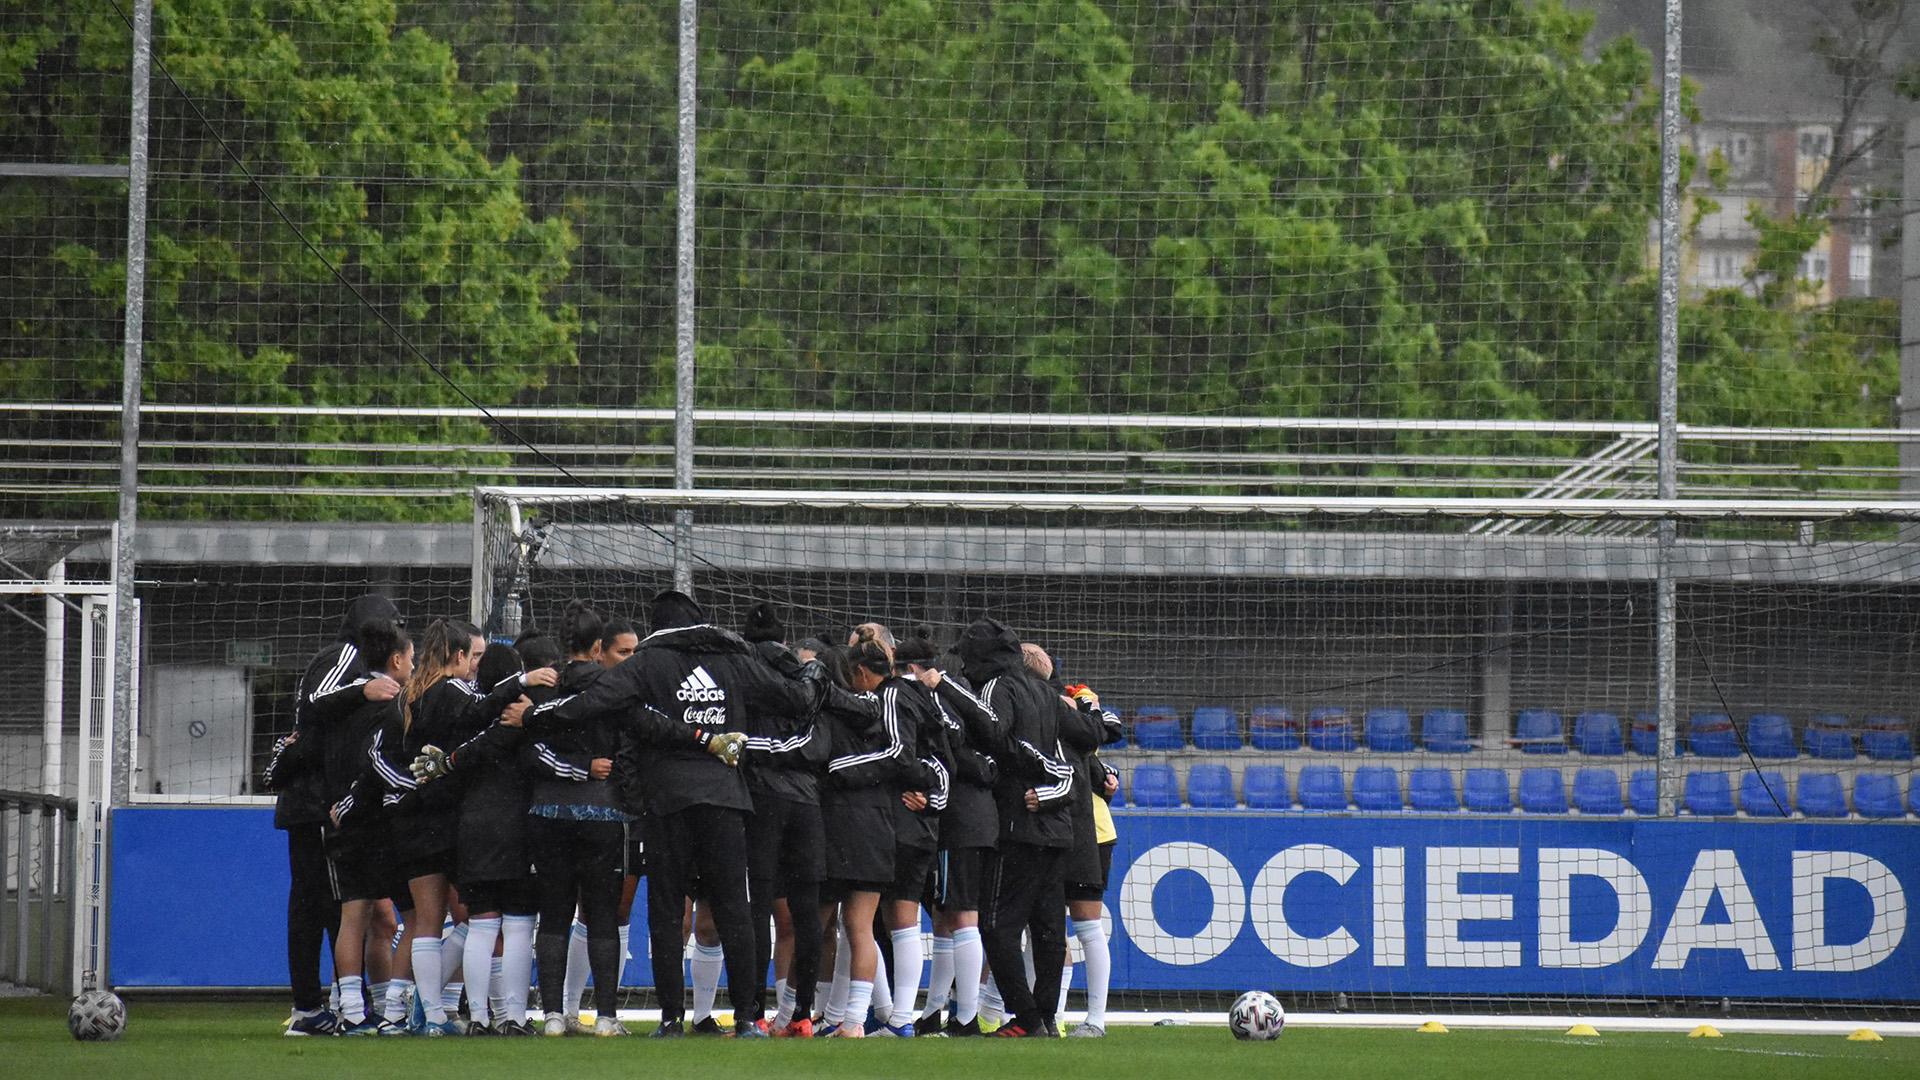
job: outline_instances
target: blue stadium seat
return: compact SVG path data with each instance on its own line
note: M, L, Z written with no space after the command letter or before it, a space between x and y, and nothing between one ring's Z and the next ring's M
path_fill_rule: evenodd
M1462 800L1466 810L1487 813L1506 813L1514 809L1507 774L1504 769L1468 769L1464 774L1462 784Z
M1734 723L1728 715L1720 713L1695 713L1690 716L1687 739L1687 753L1703 757L1726 758L1743 756Z
M1658 784L1656 771L1649 769L1634 770L1630 776L1628 786L1628 806L1634 813L1642 815L1658 815Z
M1337 766L1325 765L1311 765L1301 768L1299 775L1297 792L1299 804L1307 810L1345 810L1347 806L1345 783L1341 771Z
M1827 760L1853 760L1857 755L1852 732L1847 717L1836 715L1822 715L1813 717L1803 735L1803 745L1806 752L1816 758Z
M1352 801L1356 808L1367 811L1399 811L1403 806L1397 773L1393 768L1381 766L1368 766L1355 769L1352 784Z
M1417 768L1410 771L1408 779L1408 794L1410 807L1417 811L1458 811L1461 805L1456 792L1452 770L1439 768Z
M1196 749L1211 750L1240 750L1242 745L1238 716L1231 708L1206 706L1194 709L1192 725L1192 744Z
M1897 777L1890 774L1863 773L1856 776L1853 802L1856 812L1867 818L1898 818L1904 816L1905 810L1902 805Z
M1747 735L1747 747L1754 757L1766 759L1790 759L1799 757L1799 749L1795 741L1791 722L1786 716L1774 713L1757 713L1749 717Z
M1190 806L1201 809L1232 809L1238 805L1231 770L1224 764L1203 764L1192 765L1187 778L1187 801Z
M1634 715L1631 723L1629 735L1631 748L1635 753L1650 757L1658 755L1658 714L1649 712L1641 712Z
M1367 711L1365 719L1365 738L1368 749L1381 752L1404 752L1415 749L1408 710L1398 708L1374 708Z
M1807 817L1845 817L1849 815L1842 778L1838 774L1824 773L1801 773L1798 786L1798 810Z
M1140 749L1159 750L1176 750L1185 748L1186 742L1177 713L1169 706L1150 705L1141 707L1137 712L1133 727L1133 744Z
M1292 805L1289 795L1286 771L1282 765L1249 765L1245 771L1243 779L1243 801L1251 809L1290 809Z
M1134 770L1131 779L1130 801L1137 807L1162 809L1178 807L1180 803L1179 786L1172 766L1163 763L1149 762L1138 765Z
M1575 775L1572 787L1572 801L1574 808L1585 814L1617 815L1624 811L1619 775L1612 768L1583 768Z
M1468 737L1467 715L1463 710L1451 709L1428 709L1422 717L1422 741L1427 751L1441 753L1464 753L1474 749Z
M1625 750L1618 716L1609 712L1584 712L1575 719L1574 734L1575 748L1582 754L1598 756L1616 756L1624 754Z
M1357 748L1352 722L1345 709L1326 707L1310 709L1307 725L1308 744L1311 749L1326 751L1351 751Z
M1743 774L1739 798L1741 811L1752 817L1786 817L1791 815L1793 803L1785 775L1777 771L1757 772L1750 770Z
M1254 748L1264 750L1295 750L1301 747L1301 734L1299 725L1292 716L1290 709L1283 706L1259 706L1252 709L1249 730L1251 744Z
M1526 754L1563 754L1567 752L1563 720L1560 713L1554 710L1521 710L1517 715L1514 740Z
M1920 777L1910 777L1909 784L1908 807L1910 811L1916 814L1920 814Z
M1685 811L1696 816L1731 816L1736 812L1730 780L1725 772L1690 772L1686 775L1682 803Z
M1519 780L1519 803L1522 810L1529 813L1564 814L1569 810L1565 786L1559 768L1530 768L1522 771Z
M1908 724L1904 718L1877 716L1869 716L1865 720L1861 736L1862 749L1874 760L1912 760L1915 756Z

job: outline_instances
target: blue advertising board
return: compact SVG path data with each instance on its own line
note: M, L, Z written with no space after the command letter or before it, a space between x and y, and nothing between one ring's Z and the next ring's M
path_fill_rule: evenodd
M1453 816L1356 816L1223 812L1119 811L1117 844L1106 902L1112 918L1115 989L1231 990L1772 997L1920 1001L1920 948L1907 933L1907 898L1920 890L1920 826L1896 824ZM286 848L267 808L135 807L114 812L111 978L119 986L285 986ZM643 906L626 979L646 981Z

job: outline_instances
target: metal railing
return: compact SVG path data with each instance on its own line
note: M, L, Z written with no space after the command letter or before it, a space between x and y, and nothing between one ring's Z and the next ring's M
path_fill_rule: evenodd
M4 790L0 790L0 979L48 992L72 993L72 970L68 960L72 944L73 867L78 808L76 799Z

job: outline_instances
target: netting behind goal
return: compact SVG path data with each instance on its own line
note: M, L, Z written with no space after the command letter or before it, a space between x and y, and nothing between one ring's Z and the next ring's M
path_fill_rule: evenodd
M758 600L782 605L790 637L844 641L851 626L870 619L950 645L968 620L992 614L1050 651L1067 680L1092 684L1129 732L1102 756L1122 774L1118 843L1106 898L1115 936L1115 992L1138 1005L1209 1006L1256 986L1306 1006L1388 1006L1446 998L1481 1009L1577 999L1643 1009L1656 998L1791 1010L1914 1000L1920 966L1906 933L1907 891L1920 886L1910 712L1920 678L1911 654L1920 624L1920 548L1889 513L1755 507L1674 517L1677 755L1665 759L1679 814L1661 819L1658 706L1659 524L1648 509L1514 516L1512 506L1267 501L795 495L485 490L479 496L475 613L497 634L550 623L577 596L642 622L648 597L674 581L675 509L698 503L684 555L713 623L734 627Z

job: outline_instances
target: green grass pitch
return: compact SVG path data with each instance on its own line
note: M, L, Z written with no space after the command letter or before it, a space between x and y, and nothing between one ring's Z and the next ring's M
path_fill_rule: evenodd
M363 1040L285 1038L279 1032L285 1009L255 999L216 1004L132 999L128 1034L116 1044L77 1044L65 1030L65 1001L40 998L0 1000L0 1075L28 1080L154 1078L169 1080L348 1080L375 1075L400 1080L483 1080L538 1077L686 1080L1247 1080L1259 1077L1310 1077L1316 1080L1397 1080L1458 1077L1464 1080L1632 1080L1683 1075L1688 1080L1846 1077L1855 1080L1920 1076L1920 1038L1852 1043L1839 1036L1729 1036L1716 1040L1688 1039L1681 1035L1606 1034L1590 1039L1532 1032L1466 1031L1431 1036L1407 1030L1289 1029L1275 1044L1238 1043L1220 1027L1115 1027L1103 1041L896 1040L733 1043L728 1040L567 1039Z

